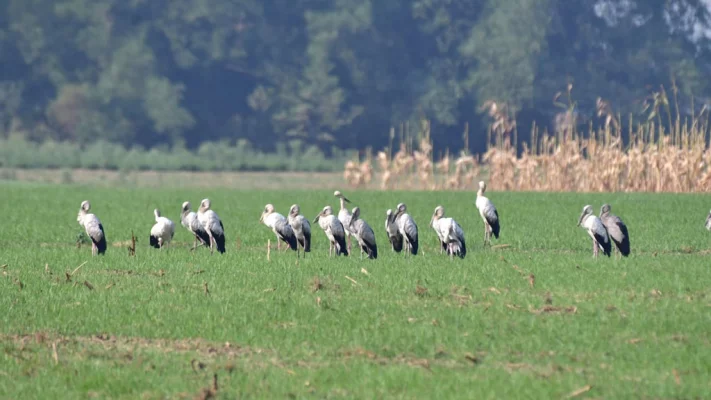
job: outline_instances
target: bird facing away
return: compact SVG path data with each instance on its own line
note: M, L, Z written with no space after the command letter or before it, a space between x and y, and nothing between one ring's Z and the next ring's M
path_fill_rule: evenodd
M329 240L329 256L332 256L335 247L335 254L347 256L349 254L346 245L346 236L345 229L339 219L334 216L331 206L325 206L321 212L314 218L314 223L318 223L323 230Z
M165 217L162 217L159 210L155 208L154 212L155 218L155 223L151 229L150 234L149 242L152 247L161 249L165 246L169 245L175 233L175 226L172 220Z
M352 217L350 223L350 228L353 235L356 239L361 249L361 260L363 257L363 252L367 254L369 259L377 259L377 245L374 231L366 222L360 218L360 210L358 206L352 209Z
M584 228L592 239L593 243L593 257L598 257L599 250L601 249L605 255L609 257L611 252L611 245L606 228L602 222L597 216L593 215L593 210L591 205L585 205L581 214L577 225Z
M705 222L705 226L707 230L711 231L711 211L710 211L707 217Z
M191 250L195 250L198 245L198 239L203 246L210 246L210 238L203 226L199 221L196 213L191 210L191 202L186 201L182 204L181 213L181 225L193 234L194 238L194 244Z
M339 199L340 205L338 216L339 221L341 222L345 229L348 242L348 251L350 252L352 247L351 238L352 233L350 229L350 222L352 217L350 212L347 208L345 204L351 202L339 191L335 191L334 196Z
M291 249L295 251L297 250L297 241L296 236L292 228L288 223L287 219L282 215L276 212L274 206L271 204L267 204L264 209L259 220L260 223L263 223L273 231L277 237L277 248L279 251L281 240L288 244Z
M441 249L447 251L447 252L452 260L455 255L463 259L466 254L466 245L464 233L461 227L453 218L444 217L444 209L441 205L436 207L432 216L430 224L437 234L441 245Z
M211 208L211 201L207 198L202 200L197 213L198 220L209 237L210 249L212 255L214 250L216 247L219 253L225 253L225 239L223 223L221 221L219 217Z
M103 226L96 215L89 213L91 206L89 201L83 201L81 204L77 219L78 223L84 228L86 233L92 241L92 256L99 254L105 254L107 248L107 244Z
M484 181L480 181L475 204L484 223L484 244L491 244L491 235L498 239L499 238L500 224L498 212L494 205L484 194L486 190L486 184Z
M399 203L396 208L396 212L393 218L398 228L398 229L404 240L404 247L406 251L413 255L416 255L418 251L418 229L412 217L407 212L407 206L403 203Z
M629 256L630 252L630 241L627 227L621 219L617 215L611 214L611 207L609 204L605 204L601 207L600 218L608 233L610 239L614 242L619 254L625 257Z
M306 252L310 252L311 238L311 229L309 221L302 215L300 215L300 208L296 203L290 207L288 218L289 224L292 228L296 236L297 241L304 251L304 257ZM297 250L297 257L298 255L298 248Z
M398 253L402 251L403 245L403 238L394 220L394 215L391 209L388 209L386 212L385 228L393 251Z

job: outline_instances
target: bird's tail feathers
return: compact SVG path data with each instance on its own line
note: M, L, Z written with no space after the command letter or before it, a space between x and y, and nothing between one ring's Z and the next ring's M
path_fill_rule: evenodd
M149 239L149 243L152 247L156 248L160 248L160 246L159 241L157 237L153 235L150 235Z

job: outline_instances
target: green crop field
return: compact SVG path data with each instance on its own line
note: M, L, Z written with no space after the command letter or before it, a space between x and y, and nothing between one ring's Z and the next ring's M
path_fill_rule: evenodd
M0 183L0 303L3 309L0 319L0 398L9 398L226 398L703 398L711 393L711 235L703 226L710 206L708 196L672 194L606 194L487 193L499 210L502 222L501 237L492 249L482 248L483 228L474 205L474 192L345 192L376 232L381 256L375 261L353 257L328 258L328 243L322 231L314 225L312 253L297 262L294 252L272 252L267 262L266 243L275 235L258 221L265 203L273 203L283 215L294 202L311 221L326 203L338 208L332 190L244 191L223 189L115 188L14 183ZM225 224L228 253L211 255L203 247L191 253L192 235L178 225L173 247L158 252L147 244L155 207L178 224L181 202L189 199L195 207L207 196ZM584 204L592 204L596 213L605 201L629 226L633 253L628 259L592 258L591 240L576 223ZM404 201L420 227L421 254L413 257L392 253L384 231L385 210ZM438 203L465 228L469 253L463 261L440 255L436 235L427 224ZM92 258L90 246L77 247L77 210L86 198L104 225L109 244L107 255ZM133 231L138 238L134 257L126 250Z

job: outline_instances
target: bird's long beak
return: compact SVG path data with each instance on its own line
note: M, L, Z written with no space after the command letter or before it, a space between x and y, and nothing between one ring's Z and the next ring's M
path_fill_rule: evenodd
M319 221L321 214L320 214L318 215L317 215L313 221L313 223L317 223Z
M260 224L263 220L264 216L264 212L263 211L259 219Z
M435 215L433 214L430 221L429 225L432 226L433 223L435 218Z
M344 196L342 197L345 202L350 203L352 202Z
M578 221L577 226L580 226L584 217L586 214L583 212L580 216Z
M393 214L392 221L396 221L399 216L400 216L402 212L400 211L397 211L394 215Z

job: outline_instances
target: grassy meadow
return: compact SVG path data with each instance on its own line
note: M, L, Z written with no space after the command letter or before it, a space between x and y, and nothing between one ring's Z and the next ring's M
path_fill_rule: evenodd
M321 229L314 225L312 253L297 262L294 252L272 252L266 259L266 242L275 236L257 221L265 204L272 202L283 215L294 202L311 221L324 205L338 206L332 190L248 190L102 187L11 182L0 184L0 266L0 343L0 398L10 398L348 398L703 398L711 392L711 234L702 226L710 205L708 196L677 194L488 193L503 219L499 248L483 249L483 226L475 210L473 192L345 192L376 232L380 256L376 261L356 257L328 258L328 243ZM596 212L607 201L629 226L633 253L628 259L592 258L592 242L576 222L584 204L592 204ZM226 228L227 253L211 255L203 248L191 253L192 236L178 224L181 203L189 199L195 208L203 197L209 197ZM421 254L413 258L391 252L383 229L385 210L405 201L419 226ZM469 252L464 260L439 255L436 236L427 223L438 203L465 228ZM77 247L77 210L86 198L104 225L110 248L105 256L92 258L90 246ZM148 246L148 235L156 206L178 225L173 247L160 252ZM133 232L138 238L134 257L128 255L127 246Z

